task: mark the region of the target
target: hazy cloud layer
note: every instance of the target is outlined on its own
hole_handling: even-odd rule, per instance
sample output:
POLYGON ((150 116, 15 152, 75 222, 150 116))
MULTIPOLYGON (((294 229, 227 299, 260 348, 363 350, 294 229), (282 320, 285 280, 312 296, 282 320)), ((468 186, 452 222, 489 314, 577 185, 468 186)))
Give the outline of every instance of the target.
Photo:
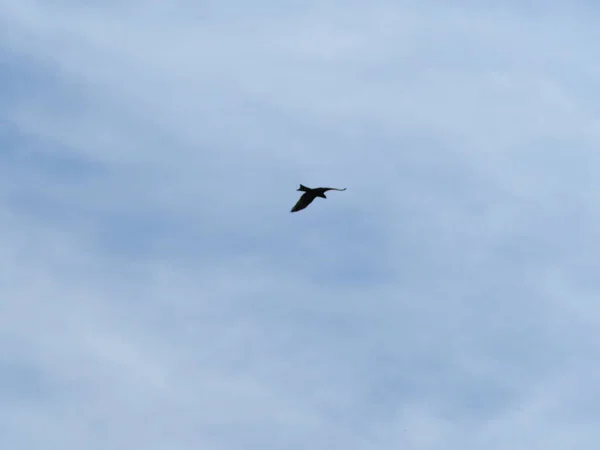
POLYGON ((470 1, 456 8, 442 2, 177 3, 131 1, 96 4, 5 0, 0 5, 0 407, 0 447, 14 449, 310 449, 597 450, 600 444, 600 373, 598 256, 600 252, 600 133, 598 7, 593 3, 508 2, 497 8, 470 1), (306 211, 290 215, 298 183, 349 188, 317 200, 306 211))

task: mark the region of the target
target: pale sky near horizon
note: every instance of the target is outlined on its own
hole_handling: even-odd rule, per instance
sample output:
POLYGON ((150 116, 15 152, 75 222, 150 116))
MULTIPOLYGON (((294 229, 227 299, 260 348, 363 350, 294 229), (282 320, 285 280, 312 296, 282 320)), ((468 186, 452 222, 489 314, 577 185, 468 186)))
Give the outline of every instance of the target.
POLYGON ((94 2, 1 0, 0 11, 0 448, 14 450, 301 450, 598 450, 600 446, 600 237, 600 10, 594 2, 477 2, 410 1, 207 2, 94 2), (299 184, 348 188, 291 215, 299 184))

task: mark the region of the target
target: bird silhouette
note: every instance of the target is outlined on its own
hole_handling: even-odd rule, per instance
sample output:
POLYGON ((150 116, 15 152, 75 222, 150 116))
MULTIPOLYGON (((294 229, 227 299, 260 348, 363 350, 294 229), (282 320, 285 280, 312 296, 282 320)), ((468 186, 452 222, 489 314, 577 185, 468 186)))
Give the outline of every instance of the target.
POLYGON ((320 197, 326 199, 325 192, 330 190, 345 191, 347 188, 340 189, 336 188, 322 187, 312 189, 300 184, 300 187, 296 190, 304 192, 304 193, 295 205, 290 212, 296 212, 306 208, 316 197, 320 197))

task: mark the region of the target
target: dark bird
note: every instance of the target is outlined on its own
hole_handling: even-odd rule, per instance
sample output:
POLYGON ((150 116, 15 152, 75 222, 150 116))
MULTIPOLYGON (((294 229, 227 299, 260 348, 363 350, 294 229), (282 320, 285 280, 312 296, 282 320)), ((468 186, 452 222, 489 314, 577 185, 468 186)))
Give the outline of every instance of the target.
POLYGON ((300 184, 300 187, 296 190, 304 192, 296 204, 291 210, 290 212, 296 212, 301 210, 307 207, 316 197, 320 197, 326 199, 325 192, 330 190, 345 191, 346 188, 342 189, 323 187, 316 188, 312 189, 307 187, 300 184))

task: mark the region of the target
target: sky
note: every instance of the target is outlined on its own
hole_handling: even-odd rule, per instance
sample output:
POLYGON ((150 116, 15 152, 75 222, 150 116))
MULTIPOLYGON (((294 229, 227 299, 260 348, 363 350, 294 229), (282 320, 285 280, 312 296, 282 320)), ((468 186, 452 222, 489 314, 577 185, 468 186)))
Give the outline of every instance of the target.
POLYGON ((15 450, 250 450, 254 449, 593 450, 600 448, 600 281, 597 274, 600 249, 600 37, 598 4, 589 1, 527 2, 356 1, 256 2, 131 1, 103 2, 1 0, 0 15, 0 447, 15 450), (344 188, 292 215, 298 184, 344 188))

